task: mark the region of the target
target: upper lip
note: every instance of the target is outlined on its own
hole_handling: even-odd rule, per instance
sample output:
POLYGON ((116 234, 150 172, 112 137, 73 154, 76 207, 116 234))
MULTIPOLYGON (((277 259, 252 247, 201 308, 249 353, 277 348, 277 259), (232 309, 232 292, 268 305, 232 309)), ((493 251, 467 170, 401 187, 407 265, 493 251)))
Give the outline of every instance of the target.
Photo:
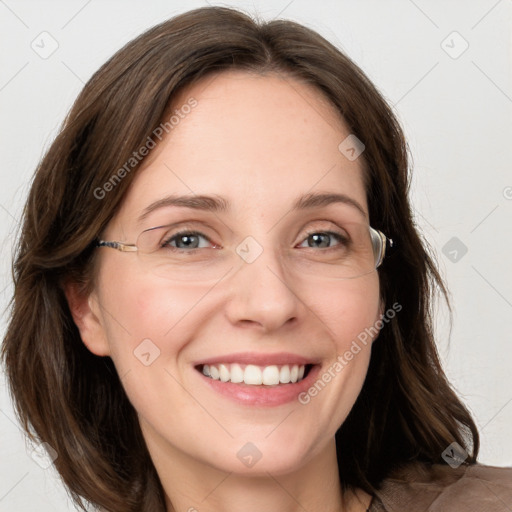
POLYGON ((228 364, 233 363, 250 364, 259 366, 297 364, 298 365, 317 364, 317 361, 296 354, 283 352, 277 353, 265 353, 245 352, 243 353, 235 353, 227 354, 206 359, 194 363, 194 366, 205 365, 214 365, 224 363, 228 364))

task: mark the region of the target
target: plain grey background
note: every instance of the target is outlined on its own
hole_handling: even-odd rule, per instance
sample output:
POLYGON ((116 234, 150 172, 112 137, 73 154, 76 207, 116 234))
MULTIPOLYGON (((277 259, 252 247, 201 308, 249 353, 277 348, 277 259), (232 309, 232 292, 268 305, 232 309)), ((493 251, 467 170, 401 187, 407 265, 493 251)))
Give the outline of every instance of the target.
MULTIPOLYGON (((438 346, 447 374, 457 392, 473 413, 481 432, 481 463, 512 467, 512 388, 511 359, 512 279, 510 226, 512 217, 512 145, 511 0, 484 0, 466 1, 388 0, 344 1, 270 0, 247 2, 207 2, 211 5, 234 5, 266 19, 280 17, 298 21, 321 33, 355 60, 370 77, 398 114, 409 142, 413 158, 414 178, 411 192, 417 224, 436 253, 442 273, 452 293, 455 315, 450 340, 446 308, 440 304, 437 320, 438 346)), ((70 0, 54 1, 0 0, 0 130, 1 152, 0 190, 1 268, 0 299, 3 311, 12 293, 10 278, 11 249, 34 167, 51 142, 74 98, 94 71, 120 47, 146 29, 178 13, 208 4, 200 1, 70 0)), ((0 511, 74 511, 51 465, 44 469, 44 460, 32 454, 19 430, 7 392, 3 370, 0 381, 0 511)), ((3 313, 1 327, 4 332, 8 316, 3 313)))

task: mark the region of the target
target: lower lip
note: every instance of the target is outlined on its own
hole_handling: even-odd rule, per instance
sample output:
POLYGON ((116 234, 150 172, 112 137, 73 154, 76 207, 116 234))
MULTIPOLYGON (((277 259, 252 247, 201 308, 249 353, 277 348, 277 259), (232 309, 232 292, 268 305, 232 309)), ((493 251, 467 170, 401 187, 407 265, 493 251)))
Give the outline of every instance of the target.
POLYGON ((299 395, 307 390, 312 384, 320 371, 320 365, 314 365, 310 370, 307 376, 299 382, 295 383, 282 384, 274 386, 238 384, 229 382, 224 382, 207 377, 195 370, 207 385, 220 394, 240 404, 255 406, 269 407, 282 405, 297 400, 299 395))

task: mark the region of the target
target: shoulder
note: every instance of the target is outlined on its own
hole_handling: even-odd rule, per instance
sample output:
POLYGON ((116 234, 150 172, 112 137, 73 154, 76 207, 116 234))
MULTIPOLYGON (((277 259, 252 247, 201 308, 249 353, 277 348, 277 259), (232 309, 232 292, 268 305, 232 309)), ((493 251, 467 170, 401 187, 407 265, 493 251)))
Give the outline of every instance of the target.
POLYGON ((443 512, 450 511, 499 512, 512 510, 512 467, 499 467, 480 464, 462 465, 456 468, 441 464, 428 464, 414 463, 395 470, 385 479, 381 483, 379 490, 370 510, 372 512, 412 512, 416 511, 443 512))

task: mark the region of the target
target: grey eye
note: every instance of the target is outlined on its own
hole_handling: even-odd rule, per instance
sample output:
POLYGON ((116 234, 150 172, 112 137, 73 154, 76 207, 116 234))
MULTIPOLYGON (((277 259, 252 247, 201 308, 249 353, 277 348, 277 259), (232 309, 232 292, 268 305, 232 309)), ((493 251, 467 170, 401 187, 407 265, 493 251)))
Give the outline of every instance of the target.
POLYGON ((331 243, 334 239, 337 243, 343 242, 343 238, 339 234, 332 232, 316 232, 314 233, 310 233, 303 243, 308 243, 307 247, 314 248, 325 248, 332 247, 331 243))
POLYGON ((179 249, 194 249, 208 247, 211 243, 207 237, 200 232, 196 232, 184 231, 173 235, 163 242, 162 247, 169 247, 179 249), (206 244, 200 245, 200 240, 202 239, 206 240, 206 244))

